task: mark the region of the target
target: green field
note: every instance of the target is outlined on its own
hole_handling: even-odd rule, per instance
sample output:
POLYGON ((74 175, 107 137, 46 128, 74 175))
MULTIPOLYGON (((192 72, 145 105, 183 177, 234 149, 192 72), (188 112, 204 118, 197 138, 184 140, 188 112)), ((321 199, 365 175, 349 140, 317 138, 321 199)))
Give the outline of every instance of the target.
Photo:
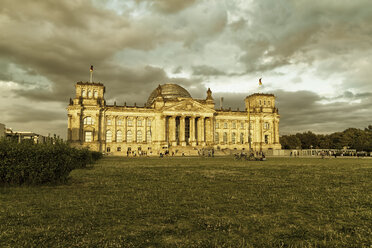
POLYGON ((331 159, 309 158, 271 158, 263 162, 235 161, 229 157, 207 158, 132 158, 106 157, 89 169, 73 170, 68 185, 21 187, 0 187, 0 247, 183 247, 372 247, 372 159, 349 159, 343 158, 331 159))

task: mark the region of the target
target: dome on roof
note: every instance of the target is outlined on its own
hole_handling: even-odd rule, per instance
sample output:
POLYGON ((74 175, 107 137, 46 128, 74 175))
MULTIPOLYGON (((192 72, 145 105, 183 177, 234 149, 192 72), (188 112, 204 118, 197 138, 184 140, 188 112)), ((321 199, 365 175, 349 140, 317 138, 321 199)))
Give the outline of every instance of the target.
MULTIPOLYGON (((166 84, 160 85, 161 90, 161 94, 162 96, 165 100, 172 99, 179 97, 191 98, 191 96, 189 92, 185 89, 177 84, 168 83, 166 84)), ((157 92, 158 88, 157 88, 153 90, 149 97, 147 101, 147 105, 150 106, 155 98, 156 98, 158 93, 157 92)))

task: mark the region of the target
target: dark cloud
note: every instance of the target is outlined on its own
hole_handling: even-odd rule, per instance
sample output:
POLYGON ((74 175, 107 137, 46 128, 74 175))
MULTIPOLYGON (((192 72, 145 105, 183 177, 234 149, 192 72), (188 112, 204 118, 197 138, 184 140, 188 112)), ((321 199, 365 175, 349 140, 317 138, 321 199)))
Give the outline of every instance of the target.
MULTIPOLYGON (((210 86, 214 79, 219 87, 226 81, 226 91, 234 90, 227 87, 236 80, 240 82, 247 79, 270 75, 272 82, 265 84, 265 90, 271 89, 278 97, 278 104, 282 117, 281 132, 309 130, 324 132, 340 130, 349 126, 360 127, 367 126, 372 88, 371 80, 372 76, 372 24, 372 2, 368 0, 341 1, 305 0, 215 1, 154 0, 102 1, 81 0, 77 1, 54 1, 50 0, 24 1, 0 0, 0 82, 12 96, 0 101, 10 124, 15 126, 24 122, 25 129, 37 129, 42 126, 48 128, 48 123, 57 120, 61 135, 65 133, 65 107, 69 98, 74 96, 74 86, 77 81, 89 81, 89 65, 95 65, 94 80, 104 83, 107 90, 106 96, 109 103, 143 104, 151 92, 159 84, 171 82, 183 85, 195 98, 205 98, 205 82, 210 86), (289 92, 276 89, 288 89, 287 84, 295 85, 295 89, 309 89, 313 82, 326 85, 335 92, 317 93, 306 91, 289 92), (34 110, 27 107, 31 104, 42 104, 46 102, 54 106, 61 105, 58 109, 50 110, 47 105, 34 110), (13 97, 17 98, 17 106, 8 102, 13 97), (276 85, 277 80, 285 81, 285 85, 276 85), (57 110, 59 116, 53 115, 57 110), (171 77, 167 72, 173 72, 171 77)), ((226 99, 223 106, 244 109, 244 94, 219 93, 214 95, 218 107, 220 95, 226 99)))
POLYGON ((324 1, 318 0, 309 2, 304 0, 296 1, 285 1, 261 0, 252 3, 248 26, 241 20, 232 24, 232 29, 240 28, 239 32, 235 32, 234 36, 236 36, 242 49, 246 51, 241 57, 241 61, 246 64, 248 71, 259 71, 271 70, 277 67, 295 63, 311 63, 316 59, 324 59, 342 54, 349 53, 358 48, 362 47, 370 49, 372 26, 368 24, 372 22, 372 16, 368 14, 366 10, 372 8, 372 3, 369 1, 324 1), (242 37, 241 32, 245 32, 248 35, 242 37))
POLYGON ((192 5, 197 1, 195 0, 186 0, 188 1, 182 0, 135 0, 138 2, 145 2, 149 3, 152 8, 159 11, 163 13, 170 14, 176 13, 192 5))
POLYGON ((43 121, 49 121, 51 120, 56 121, 61 120, 61 121, 65 120, 66 115, 64 111, 61 109, 57 111, 54 109, 47 110, 38 108, 30 107, 26 107, 22 105, 14 105, 11 110, 6 110, 4 114, 8 116, 6 119, 7 122, 12 122, 27 123, 43 121))
POLYGON ((193 75, 200 76, 215 76, 226 75, 226 73, 213 67, 205 65, 201 65, 197 66, 193 66, 192 65, 193 75))
POLYGON ((178 74, 182 72, 183 70, 182 66, 179 66, 175 68, 172 73, 174 74, 178 74))

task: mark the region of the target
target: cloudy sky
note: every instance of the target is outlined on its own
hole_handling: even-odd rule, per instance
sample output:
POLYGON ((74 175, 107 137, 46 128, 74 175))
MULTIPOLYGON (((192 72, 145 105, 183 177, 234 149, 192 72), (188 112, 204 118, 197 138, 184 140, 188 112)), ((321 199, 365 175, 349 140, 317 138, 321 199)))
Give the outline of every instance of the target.
POLYGON ((363 128, 372 123, 372 0, 153 0, 83 0, 65 1, 43 0, 0 0, 0 122, 14 130, 33 131, 43 134, 54 133, 66 138, 67 120, 66 108, 69 98, 74 96, 74 86, 77 81, 89 81, 89 66, 94 65, 94 81, 105 83, 107 103, 112 102, 143 105, 151 92, 158 84, 173 82, 183 86, 196 98, 204 98, 206 89, 210 87, 216 100, 224 96, 224 106, 244 109, 244 96, 258 91, 258 78, 263 78, 263 87, 260 92, 275 93, 281 117, 280 132, 284 134, 310 130, 319 133, 341 131, 349 127, 363 128))

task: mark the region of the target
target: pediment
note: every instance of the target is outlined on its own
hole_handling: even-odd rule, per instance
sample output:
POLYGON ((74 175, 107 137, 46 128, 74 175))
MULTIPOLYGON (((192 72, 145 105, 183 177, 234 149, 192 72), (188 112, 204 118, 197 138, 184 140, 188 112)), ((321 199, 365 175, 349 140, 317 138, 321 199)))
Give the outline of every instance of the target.
POLYGON ((178 113, 189 114, 187 113, 194 114, 202 113, 207 114, 211 114, 216 113, 214 109, 207 106, 192 99, 186 99, 179 102, 174 103, 174 105, 167 106, 163 108, 163 112, 166 114, 178 113))

